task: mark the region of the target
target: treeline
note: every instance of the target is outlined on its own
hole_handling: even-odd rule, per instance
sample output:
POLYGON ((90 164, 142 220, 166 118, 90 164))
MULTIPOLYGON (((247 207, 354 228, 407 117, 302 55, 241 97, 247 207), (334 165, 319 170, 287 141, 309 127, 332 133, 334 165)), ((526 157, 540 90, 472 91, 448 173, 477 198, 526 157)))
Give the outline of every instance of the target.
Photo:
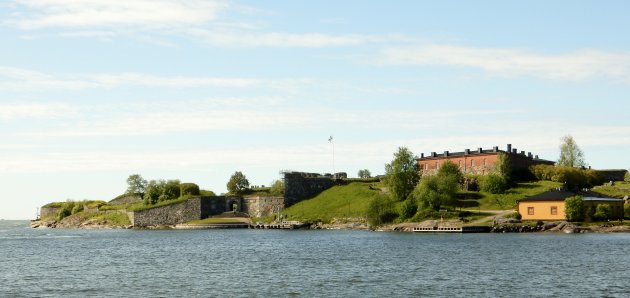
POLYGON ((564 166, 540 165, 536 165, 529 168, 532 174, 537 180, 544 180, 565 183, 569 189, 573 189, 590 188, 594 186, 600 185, 606 182, 605 177, 595 170, 577 168, 564 166))

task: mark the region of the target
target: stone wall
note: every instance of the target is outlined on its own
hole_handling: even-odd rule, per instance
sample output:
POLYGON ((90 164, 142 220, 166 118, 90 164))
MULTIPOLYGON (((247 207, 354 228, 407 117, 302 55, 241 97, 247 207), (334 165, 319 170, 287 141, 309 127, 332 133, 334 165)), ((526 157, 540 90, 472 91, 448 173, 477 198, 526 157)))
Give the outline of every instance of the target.
POLYGON ((61 207, 44 207, 40 208, 40 218, 55 217, 56 217, 61 207))
POLYGON ((261 217, 270 216, 278 213, 284 211, 285 201, 284 197, 249 197, 247 198, 243 198, 243 212, 248 213, 252 217, 261 217))
POLYGON ((160 225, 173 225, 183 223, 194 220, 202 219, 201 214, 201 197, 193 197, 183 202, 144 210, 133 212, 133 216, 129 216, 133 226, 138 227, 142 227, 160 225))
POLYGON ((328 177, 313 173, 292 172, 284 173, 284 184, 285 206, 288 207, 304 199, 312 197, 335 185, 335 181, 332 177, 328 177))

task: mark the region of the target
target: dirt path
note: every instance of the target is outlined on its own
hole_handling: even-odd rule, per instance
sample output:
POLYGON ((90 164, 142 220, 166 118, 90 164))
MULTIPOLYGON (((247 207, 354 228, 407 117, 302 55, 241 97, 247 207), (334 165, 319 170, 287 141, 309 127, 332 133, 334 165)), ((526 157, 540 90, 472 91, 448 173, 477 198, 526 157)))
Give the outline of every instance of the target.
POLYGON ((495 218, 504 217, 514 212, 515 211, 511 209, 509 210, 467 210, 472 212, 477 211, 485 213, 492 213, 492 215, 481 218, 467 223, 467 225, 474 225, 492 222, 495 218))

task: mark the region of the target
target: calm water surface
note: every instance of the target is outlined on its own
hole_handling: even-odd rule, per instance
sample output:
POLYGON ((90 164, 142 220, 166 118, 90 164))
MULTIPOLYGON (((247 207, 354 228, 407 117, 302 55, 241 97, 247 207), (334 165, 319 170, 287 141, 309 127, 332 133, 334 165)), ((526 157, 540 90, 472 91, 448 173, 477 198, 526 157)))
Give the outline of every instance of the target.
POLYGON ((0 221, 0 297, 287 297, 424 297, 431 296, 460 297, 549 297, 630 297, 630 234, 497 234, 423 235, 403 233, 344 231, 219 230, 213 231, 162 231, 29 229, 25 221, 0 221))

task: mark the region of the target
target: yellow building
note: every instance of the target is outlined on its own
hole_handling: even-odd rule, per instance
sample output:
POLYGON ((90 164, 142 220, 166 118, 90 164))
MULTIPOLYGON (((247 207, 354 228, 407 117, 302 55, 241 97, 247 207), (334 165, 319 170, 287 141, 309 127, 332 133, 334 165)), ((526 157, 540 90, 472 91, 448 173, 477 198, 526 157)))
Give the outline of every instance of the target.
MULTIPOLYGON (((580 195, 575 193, 566 191, 550 191, 535 196, 519 200, 517 208, 522 220, 566 220, 565 207, 565 199, 573 196, 580 195)), ((612 209, 612 219, 619 219, 623 218, 623 207, 624 201, 621 199, 598 197, 592 196, 592 194, 585 194, 583 198, 588 214, 587 217, 592 218, 598 204, 609 204, 612 209)))

